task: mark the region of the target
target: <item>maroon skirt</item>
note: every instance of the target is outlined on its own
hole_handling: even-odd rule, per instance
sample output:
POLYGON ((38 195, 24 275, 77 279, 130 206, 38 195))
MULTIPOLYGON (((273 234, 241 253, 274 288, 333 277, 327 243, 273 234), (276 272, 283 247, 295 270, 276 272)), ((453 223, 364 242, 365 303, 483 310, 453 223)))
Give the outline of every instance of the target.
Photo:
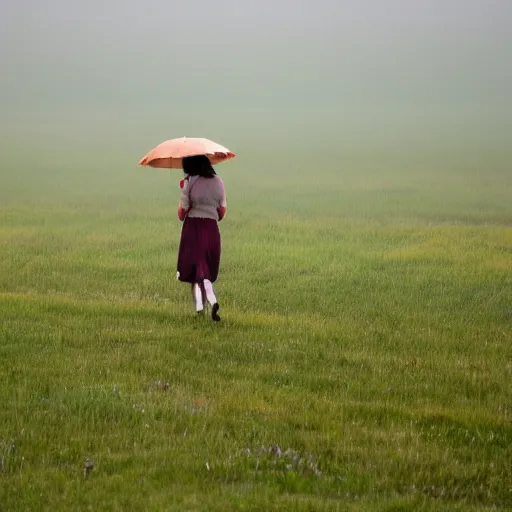
POLYGON ((215 282, 218 276, 221 251, 221 242, 219 228, 216 220, 212 219, 186 217, 182 227, 180 243, 178 254, 177 269, 179 273, 178 279, 183 282, 194 283, 198 283, 205 279, 215 282))

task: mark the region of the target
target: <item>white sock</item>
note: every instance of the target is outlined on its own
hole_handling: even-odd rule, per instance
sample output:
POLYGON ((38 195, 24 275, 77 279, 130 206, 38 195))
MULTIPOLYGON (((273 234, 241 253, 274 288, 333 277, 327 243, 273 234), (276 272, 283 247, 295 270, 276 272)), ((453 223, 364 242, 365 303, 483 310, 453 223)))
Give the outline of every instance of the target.
POLYGON ((214 293, 212 284, 209 280, 205 279, 204 279, 203 283, 206 294, 207 299, 209 303, 213 306, 217 301, 216 297, 214 293))
POLYGON ((194 284, 194 295, 196 308, 196 312, 202 311, 203 309, 203 300, 202 295, 201 288, 198 284, 194 284))

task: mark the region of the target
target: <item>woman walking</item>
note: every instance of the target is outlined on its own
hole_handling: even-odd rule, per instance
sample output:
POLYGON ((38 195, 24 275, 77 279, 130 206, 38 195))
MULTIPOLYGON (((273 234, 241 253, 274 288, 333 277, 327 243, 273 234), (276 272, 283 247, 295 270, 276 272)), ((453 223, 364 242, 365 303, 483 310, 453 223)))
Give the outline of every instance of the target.
POLYGON ((185 177, 180 183, 180 196, 178 208, 178 217, 183 223, 177 262, 178 280, 191 284, 195 308, 198 313, 202 312, 206 301, 212 306, 211 312, 213 321, 220 321, 219 310, 219 305, 213 289, 213 283, 217 280, 221 253, 221 241, 218 223, 224 218, 227 206, 224 185, 222 180, 216 173, 207 156, 202 155, 183 158, 182 164, 185 177))

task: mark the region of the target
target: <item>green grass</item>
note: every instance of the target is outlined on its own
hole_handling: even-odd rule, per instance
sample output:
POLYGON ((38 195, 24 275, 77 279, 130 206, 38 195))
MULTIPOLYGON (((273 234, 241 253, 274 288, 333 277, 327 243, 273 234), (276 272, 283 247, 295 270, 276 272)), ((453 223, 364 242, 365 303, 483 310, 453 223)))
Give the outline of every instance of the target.
POLYGON ((103 166, 86 162, 72 167, 55 163, 45 154, 37 167, 12 157, 0 174, 0 404, 0 510, 275 510, 508 510, 512 509, 512 176, 509 158, 483 163, 408 155, 396 159, 354 154, 341 163, 289 160, 260 165, 250 151, 220 169, 228 190, 228 216, 220 225, 223 239, 221 274, 216 289, 221 305, 222 323, 195 316, 188 288, 174 279, 180 225, 176 215, 178 173, 135 169, 115 158, 103 166), (85 459, 94 458, 94 469, 84 477, 85 459))

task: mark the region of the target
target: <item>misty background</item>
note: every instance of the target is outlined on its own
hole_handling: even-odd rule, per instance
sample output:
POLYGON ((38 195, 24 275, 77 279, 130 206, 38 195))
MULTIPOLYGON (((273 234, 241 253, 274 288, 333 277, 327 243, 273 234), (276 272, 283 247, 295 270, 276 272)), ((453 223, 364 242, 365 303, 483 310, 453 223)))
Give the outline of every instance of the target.
POLYGON ((404 152, 417 151, 418 161, 431 155, 488 159, 499 155, 500 166, 509 164, 512 129, 512 2, 505 0, 320 0, 310 1, 164 0, 2 0, 0 7, 0 48, 1 152, 4 158, 0 179, 23 165, 49 170, 63 162, 82 162, 80 173, 89 165, 132 169, 146 152, 165 139, 187 135, 210 137, 237 153, 234 168, 269 166, 269 161, 261 157, 263 150, 282 164, 288 159, 306 167, 320 156, 343 160, 349 153, 371 153, 375 159, 399 157, 404 152))

